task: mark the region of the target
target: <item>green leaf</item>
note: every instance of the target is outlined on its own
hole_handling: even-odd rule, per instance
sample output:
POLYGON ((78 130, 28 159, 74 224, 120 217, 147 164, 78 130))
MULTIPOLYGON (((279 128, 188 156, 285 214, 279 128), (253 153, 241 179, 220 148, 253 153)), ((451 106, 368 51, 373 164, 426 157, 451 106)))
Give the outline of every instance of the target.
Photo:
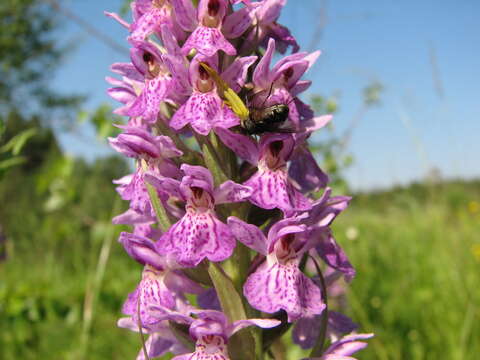
POLYGON ((35 135, 38 131, 34 128, 30 128, 19 133, 10 139, 9 142, 0 148, 0 153, 5 152, 11 150, 12 154, 14 155, 18 155, 28 139, 35 135))
POLYGON ((324 278, 320 268, 315 258, 311 257, 315 265, 320 281, 321 288, 323 300, 326 305, 324 310, 321 315, 320 324, 320 330, 319 335, 313 348, 310 354, 310 357, 317 357, 322 355, 324 345, 325 341, 328 321, 328 313, 327 294, 327 290, 324 278))
POLYGON ((201 264, 194 268, 188 268, 182 269, 183 273, 189 278, 194 281, 207 286, 213 286, 213 284, 205 267, 202 262, 201 264))
POLYGON ((168 230, 172 224, 165 209, 161 203, 159 199, 155 188, 150 184, 146 183, 146 185, 150 200, 155 212, 161 230, 164 232, 168 230))
POLYGON ((202 150, 207 168, 209 169, 213 176, 216 187, 229 179, 225 174, 221 167, 219 159, 215 155, 211 147, 206 144, 202 144, 202 150))
POLYGON ((210 262, 208 268, 208 272, 217 292, 217 294, 224 312, 227 316, 230 322, 246 319, 246 315, 242 301, 231 280, 217 263, 210 262))
MULTIPOLYGON (((232 281, 218 264, 211 262, 209 264, 208 271, 217 293, 223 311, 231 322, 239 320, 246 319, 246 315, 242 301, 232 281)), ((248 328, 237 333, 230 339, 228 347, 230 355, 233 360, 255 359, 255 341, 248 328)))
POLYGON ((25 157, 17 156, 18 157, 14 157, 4 160, 0 161, 0 170, 5 170, 8 168, 24 163, 26 160, 26 158, 25 157))
MULTIPOLYGON (((165 209, 161 203, 158 197, 157 191, 156 191, 155 187, 148 183, 145 183, 150 200, 155 212, 160 228, 164 233, 168 230, 172 224, 168 215, 165 209)), ((142 167, 143 171, 147 171, 148 167, 147 163, 142 159, 142 167)))
POLYGON ((195 351, 195 345, 192 340, 189 334, 189 328, 187 325, 176 323, 172 321, 169 321, 169 323, 170 329, 179 342, 191 351, 195 351))

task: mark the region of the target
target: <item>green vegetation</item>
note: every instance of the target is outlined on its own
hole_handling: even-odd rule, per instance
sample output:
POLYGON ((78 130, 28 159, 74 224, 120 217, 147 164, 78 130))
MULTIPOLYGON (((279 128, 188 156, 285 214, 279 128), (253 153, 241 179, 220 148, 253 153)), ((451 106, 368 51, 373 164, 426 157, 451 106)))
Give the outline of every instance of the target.
POLYGON ((376 332, 376 337, 361 355, 360 359, 476 359, 480 350, 480 293, 477 288, 480 281, 480 202, 480 182, 457 181, 428 186, 417 184, 380 193, 358 194, 350 207, 338 220, 334 229, 339 240, 359 272, 347 296, 351 316, 362 325, 362 331, 376 332))

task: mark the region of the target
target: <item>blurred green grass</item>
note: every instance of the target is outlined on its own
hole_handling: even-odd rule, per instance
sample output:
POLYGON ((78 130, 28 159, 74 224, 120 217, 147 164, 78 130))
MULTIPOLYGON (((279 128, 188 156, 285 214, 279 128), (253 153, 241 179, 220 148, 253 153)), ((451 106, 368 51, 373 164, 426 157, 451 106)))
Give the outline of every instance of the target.
MULTIPOLYGON (((377 333, 368 348, 359 353, 359 359, 477 359, 480 352, 480 292, 477 288, 480 281, 480 182, 463 182, 459 181, 432 185, 419 184, 382 192, 357 194, 349 208, 336 220, 334 231, 339 242, 345 249, 358 273, 349 288, 347 313, 361 326, 361 331, 377 333)), ((86 347, 83 328, 85 293, 91 291, 100 250, 112 230, 110 223, 115 194, 108 180, 125 170, 112 171, 113 164, 106 162, 90 167, 76 163, 67 181, 78 192, 70 195, 63 207, 46 210, 44 205, 52 195, 51 191, 41 196, 33 185, 35 178, 18 178, 0 183, 1 221, 8 239, 6 244, 7 258, 0 265, 0 359, 133 359, 140 347, 138 335, 116 327, 122 303, 127 293, 133 290, 140 276, 140 265, 129 259, 115 240, 120 228, 114 228, 112 249, 97 301, 94 305, 91 329, 86 347)))
POLYGON ((480 184, 476 182, 467 183, 459 181, 428 186, 416 184, 406 188, 393 189, 387 192, 357 195, 351 206, 338 220, 334 227, 337 238, 344 247, 358 273, 347 296, 350 306, 350 315, 361 324, 362 330, 375 332, 376 336, 359 358, 364 359, 477 359, 480 352, 480 258, 480 184))

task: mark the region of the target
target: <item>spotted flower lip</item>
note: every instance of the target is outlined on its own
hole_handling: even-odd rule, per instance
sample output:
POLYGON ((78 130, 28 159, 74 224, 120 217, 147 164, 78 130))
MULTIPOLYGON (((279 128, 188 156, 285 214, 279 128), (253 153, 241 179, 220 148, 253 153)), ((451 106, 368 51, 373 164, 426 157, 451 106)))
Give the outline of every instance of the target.
POLYGON ((141 323, 143 327, 152 332, 157 331, 162 325, 157 316, 149 311, 150 307, 156 305, 171 309, 186 307, 186 301, 182 293, 170 289, 166 282, 166 277, 179 277, 180 275, 168 270, 157 269, 150 265, 146 265, 143 271, 141 280, 134 292, 130 293, 122 308, 123 313, 132 317, 134 323, 141 323))
POLYGON ((144 265, 144 269, 142 275, 142 279, 134 292, 129 295, 127 300, 124 304, 123 309, 124 313, 131 316, 136 323, 140 321, 145 328, 151 331, 155 331, 162 326, 156 317, 149 312, 149 308, 154 305, 165 307, 169 309, 185 309, 187 306, 183 293, 199 293, 203 291, 202 287, 179 273, 174 272, 167 259, 161 256, 155 249, 154 242, 144 237, 124 232, 122 232, 119 239, 128 254, 134 259, 144 265))
POLYGON ((289 178, 287 168, 287 163, 290 158, 294 148, 295 143, 293 137, 289 134, 267 134, 262 137, 258 145, 248 137, 243 135, 234 133, 224 129, 216 129, 217 134, 225 145, 229 147, 241 157, 252 164, 258 166, 258 171, 249 179, 243 184, 252 188, 253 193, 249 200, 258 207, 266 209, 270 209, 279 208, 288 216, 296 212, 309 210, 311 207, 311 201, 306 197, 296 188, 289 178))
POLYGON ((254 325, 263 328, 271 328, 279 325, 280 321, 273 319, 252 319, 238 320, 230 324, 223 312, 212 310, 197 310, 193 309, 189 312, 197 317, 194 318, 190 315, 183 314, 166 309, 159 306, 152 306, 151 313, 157 312, 159 319, 166 319, 182 323, 189 325, 189 333, 191 338, 196 342, 195 352, 181 355, 173 358, 177 360, 195 359, 202 360, 209 360, 230 359, 228 355, 227 346, 229 338, 238 331, 246 327, 254 325))
POLYGON ((223 21, 228 7, 228 0, 200 0, 196 14, 196 19, 191 19, 190 24, 184 24, 184 28, 191 28, 194 23, 195 28, 186 41, 182 48, 183 54, 187 55, 192 49, 196 49, 201 54, 210 57, 216 54, 219 50, 223 50, 227 55, 236 55, 236 51, 232 44, 226 39, 221 30, 223 21))
MULTIPOLYGON (((181 19, 183 15, 184 7, 179 6, 173 7, 170 0, 137 0, 132 3, 132 7, 134 11, 134 21, 130 25, 118 17, 118 15, 111 13, 107 13, 107 15, 112 17, 130 30, 129 42, 130 41, 146 40, 152 33, 159 33, 161 26, 167 26, 178 39, 184 39, 184 33, 177 20, 179 15, 181 19)), ((184 1, 179 4, 183 5, 184 1)))
POLYGON ((205 258, 214 261, 223 261, 231 255, 235 246, 235 240, 228 226, 219 220, 214 210, 215 204, 238 202, 246 200, 252 194, 252 189, 229 180, 214 189, 212 175, 206 168, 199 166, 194 166, 183 164, 181 168, 185 175, 180 182, 174 179, 149 176, 148 181, 156 187, 186 202, 186 214, 161 237, 156 245, 158 251, 168 257, 172 257, 181 265, 187 267, 197 266, 205 258))
POLYGON ((160 104, 171 96, 171 90, 177 88, 168 69, 165 65, 159 50, 152 44, 142 41, 131 41, 135 45, 131 50, 131 59, 133 64, 139 72, 143 74, 144 78, 144 86, 140 94, 131 105, 126 114, 131 117, 142 116, 143 120, 148 123, 152 123, 156 122, 160 109, 160 104))
POLYGON ((323 302, 320 288, 298 268, 301 255, 310 249, 313 245, 312 241, 298 235, 303 233, 307 230, 306 226, 300 223, 301 218, 288 218, 275 223, 270 229, 266 238, 256 226, 246 223, 235 217, 228 217, 228 223, 236 238, 247 246, 266 256, 266 260, 247 278, 243 288, 244 294, 251 306, 263 312, 274 313, 280 310, 285 310, 288 315, 288 321, 292 322, 300 318, 321 314, 326 306, 323 302))

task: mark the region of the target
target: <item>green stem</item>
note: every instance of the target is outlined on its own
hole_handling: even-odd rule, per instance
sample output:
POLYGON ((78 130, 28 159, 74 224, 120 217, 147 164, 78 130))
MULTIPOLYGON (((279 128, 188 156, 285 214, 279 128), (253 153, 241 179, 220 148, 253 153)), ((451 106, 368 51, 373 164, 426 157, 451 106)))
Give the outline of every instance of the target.
POLYGON ((195 138, 200 148, 202 149, 204 161, 207 167, 213 175, 215 184, 217 186, 224 182, 228 180, 227 172, 225 170, 223 164, 214 147, 207 137, 202 136, 198 134, 192 129, 195 138))
POLYGON ((321 356, 323 349, 325 341, 328 321, 328 310, 327 293, 327 289, 325 281, 323 275, 319 266, 315 258, 311 257, 313 261, 317 271, 320 281, 321 288, 323 300, 325 304, 325 308, 321 315, 320 326, 320 332, 316 342, 310 354, 310 358, 311 357, 321 356))
POLYGON ((144 356, 146 360, 150 360, 147 349, 146 350, 145 340, 142 328, 140 307, 141 303, 140 298, 139 297, 137 300, 137 307, 138 325, 139 333, 142 345, 144 356))
MULTIPOLYGON (((157 191, 156 191, 155 187, 150 184, 145 182, 146 187, 149 195, 150 201, 154 209, 161 231, 165 232, 169 229, 172 224, 168 215, 165 209, 161 203, 158 197, 157 191)), ((148 166, 146 161, 142 160, 141 164, 143 171, 148 171, 148 166)))

